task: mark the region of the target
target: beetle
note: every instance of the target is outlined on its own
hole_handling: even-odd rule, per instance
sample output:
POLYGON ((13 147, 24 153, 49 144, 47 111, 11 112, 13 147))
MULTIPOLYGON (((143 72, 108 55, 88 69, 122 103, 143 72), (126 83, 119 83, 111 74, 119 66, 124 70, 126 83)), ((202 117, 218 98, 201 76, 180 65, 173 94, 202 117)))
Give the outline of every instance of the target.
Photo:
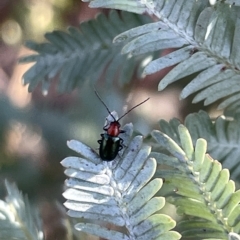
POLYGON ((140 105, 144 103, 149 100, 149 98, 136 105, 129 110, 119 118, 117 119, 113 116, 106 104, 103 101, 99 95, 95 89, 95 94, 105 107, 108 112, 113 119, 114 121, 110 122, 106 125, 102 129, 107 132, 100 134, 101 138, 98 142, 100 144, 99 151, 100 158, 105 161, 111 161, 115 159, 118 153, 123 147, 123 139, 117 135, 125 132, 124 130, 120 129, 121 127, 119 120, 123 118, 125 116, 131 111, 140 105))

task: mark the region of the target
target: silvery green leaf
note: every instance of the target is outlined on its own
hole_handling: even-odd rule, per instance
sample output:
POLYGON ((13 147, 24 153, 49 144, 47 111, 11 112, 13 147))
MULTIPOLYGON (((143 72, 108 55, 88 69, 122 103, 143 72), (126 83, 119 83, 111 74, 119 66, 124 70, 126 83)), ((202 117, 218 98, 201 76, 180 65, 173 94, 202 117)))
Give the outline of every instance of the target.
MULTIPOLYGON (((118 136, 124 140, 122 149, 113 161, 103 161, 94 150, 84 144, 74 140, 70 141, 68 145, 81 156, 77 157, 67 157, 62 161, 62 165, 66 168, 65 173, 68 177, 65 183, 67 188, 63 194, 64 198, 68 200, 64 204, 68 211, 70 217, 85 219, 74 226, 77 230, 100 236, 109 239, 141 239, 142 236, 152 236, 152 239, 162 238, 165 234, 171 239, 179 239, 180 235, 176 232, 169 231, 175 226, 175 222, 164 214, 160 215, 155 214, 165 205, 165 197, 154 197, 162 185, 162 179, 158 178, 151 180, 156 170, 156 159, 148 157, 151 151, 151 147, 143 145, 143 136, 136 136, 132 139, 133 128, 132 124, 128 124, 123 127, 124 132, 118 136), (123 232, 118 228, 114 229, 105 228, 101 225, 107 223, 126 228, 128 232, 123 232), (136 230, 140 225, 142 229, 141 237, 136 230), (101 222, 90 223, 89 221, 97 221, 101 222), (156 221, 163 219, 162 223, 156 221), (169 218, 168 222, 163 220, 169 218)), ((108 118, 107 122, 113 120, 108 118)))
MULTIPOLYGON (((45 34, 46 43, 39 43, 32 41, 27 41, 26 46, 37 53, 26 56, 20 57, 20 63, 36 63, 24 73, 23 80, 23 84, 28 85, 28 90, 31 91, 41 82, 44 95, 48 94, 48 89, 54 78, 59 75, 58 88, 60 92, 68 92, 83 85, 83 83, 91 79, 97 80, 103 75, 107 83, 113 83, 115 78, 121 86, 130 81, 137 67, 143 72, 143 63, 146 59, 153 58, 153 53, 149 54, 145 54, 140 57, 134 57, 129 54, 122 55, 120 50, 124 43, 117 44, 112 42, 113 38, 122 32, 134 27, 140 26, 151 21, 151 17, 144 15, 137 15, 133 13, 123 12, 119 13, 113 10, 106 17, 105 14, 98 14, 95 19, 83 22, 77 27, 70 26, 66 31, 62 31, 56 30, 50 33, 45 34)), ((145 11, 145 7, 135 1, 131 1, 132 6, 136 6, 134 12, 141 13, 145 11)), ((126 6, 123 1, 118 1, 117 6, 122 7, 126 6)), ((100 6, 108 1, 99 1, 96 5, 100 6)), ((109 7, 114 7, 110 3, 109 7)), ((126 2, 131 3, 128 0, 126 2)))
POLYGON ((173 48, 172 52, 158 58, 150 60, 144 70, 142 76, 155 73, 170 66, 173 66, 169 73, 159 82, 158 90, 162 90, 174 82, 188 77, 189 84, 183 90, 181 94, 181 98, 185 98, 194 93, 198 93, 192 102, 204 101, 205 106, 211 104, 219 100, 224 100, 219 108, 240 109, 238 102, 240 98, 239 89, 232 86, 237 86, 235 79, 239 79, 240 57, 240 46, 239 48, 240 30, 239 5, 238 1, 217 1, 213 4, 206 0, 199 1, 193 0, 186 1, 182 0, 154 0, 128 1, 110 0, 106 1, 100 0, 89 0, 91 6, 98 7, 100 2, 102 7, 113 7, 116 9, 123 9, 127 11, 134 11, 147 12, 155 17, 155 22, 145 24, 121 33, 113 39, 115 43, 125 42, 125 46, 122 49, 122 53, 127 54, 136 55, 153 52, 162 49, 166 49, 173 48), (226 76, 230 70, 232 74, 231 79, 226 76), (218 91, 213 91, 213 89, 218 89, 218 91), (139 2, 139 5, 133 5, 139 2))

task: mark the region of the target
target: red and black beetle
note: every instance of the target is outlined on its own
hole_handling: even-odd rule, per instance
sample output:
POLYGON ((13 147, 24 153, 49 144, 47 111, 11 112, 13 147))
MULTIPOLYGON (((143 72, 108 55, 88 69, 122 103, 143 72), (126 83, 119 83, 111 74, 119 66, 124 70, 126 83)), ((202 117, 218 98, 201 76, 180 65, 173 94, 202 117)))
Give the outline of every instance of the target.
POLYGON ((114 121, 110 122, 105 127, 104 125, 103 130, 107 132, 102 134, 101 135, 102 138, 97 142, 100 144, 99 151, 100 158, 105 161, 110 161, 114 160, 118 153, 123 147, 123 139, 118 136, 120 135, 118 134, 126 132, 124 130, 120 129, 121 125, 120 126, 119 120, 123 118, 125 116, 131 111, 140 105, 146 102, 146 101, 150 99, 148 98, 142 102, 133 107, 129 110, 126 113, 116 120, 114 116, 112 114, 109 109, 100 97, 96 90, 95 93, 113 119, 114 121))

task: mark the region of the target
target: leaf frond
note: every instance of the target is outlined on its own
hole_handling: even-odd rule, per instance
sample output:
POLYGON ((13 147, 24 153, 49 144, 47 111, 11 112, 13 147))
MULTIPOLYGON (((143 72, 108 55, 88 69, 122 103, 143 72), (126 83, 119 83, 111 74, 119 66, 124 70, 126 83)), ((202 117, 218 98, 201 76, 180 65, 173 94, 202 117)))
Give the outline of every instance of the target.
POLYGON ((165 198, 153 196, 158 192, 162 185, 162 179, 158 178, 151 180, 156 170, 156 160, 149 157, 151 150, 149 146, 142 146, 142 136, 135 136, 131 141, 132 129, 132 125, 128 124, 122 129, 126 132, 120 135, 124 140, 124 147, 114 161, 108 162, 101 160, 97 154, 90 148, 84 144, 73 140, 68 142, 68 146, 79 153, 83 157, 67 157, 62 161, 62 165, 66 168, 65 173, 69 178, 66 182, 67 190, 62 194, 67 200, 64 205, 69 209, 68 215, 77 218, 83 218, 86 222, 79 222, 75 227, 77 230, 82 231, 108 239, 158 239, 167 236, 171 239, 179 239, 180 235, 176 232, 170 230, 175 226, 175 222, 167 215, 157 213, 165 204, 165 198), (95 223, 91 223, 88 221, 97 220, 119 227, 114 230, 110 230, 95 223), (125 228, 128 233, 124 233, 121 228, 125 228))
POLYGON ((114 37, 123 31, 147 23, 151 21, 148 16, 140 16, 135 14, 124 12, 119 14, 115 11, 110 11, 108 18, 103 14, 99 14, 96 19, 81 23, 79 27, 69 27, 67 32, 59 31, 55 31, 45 34, 45 37, 48 42, 39 44, 32 41, 26 42, 26 46, 39 54, 34 54, 20 58, 20 63, 36 62, 23 76, 24 84, 29 84, 29 91, 32 91, 41 81, 44 94, 47 93, 51 81, 59 74, 59 80, 58 87, 60 92, 70 91, 77 87, 80 87, 86 81, 97 81, 101 76, 105 77, 107 83, 113 82, 115 77, 121 86, 130 81, 133 75, 135 67, 139 65, 140 69, 140 73, 143 72, 143 66, 140 65, 146 59, 152 59, 153 54, 146 54, 139 57, 133 57, 129 54, 121 55, 120 50, 123 44, 113 44, 112 41, 114 37))
MULTIPOLYGON (((240 88, 238 85, 240 74, 240 49, 239 45, 240 31, 240 27, 239 8, 233 4, 231 7, 221 1, 217 1, 215 5, 211 6, 208 0, 198 1, 192 0, 188 1, 176 0, 171 1, 165 0, 161 0, 145 1, 139 1, 140 8, 156 16, 160 21, 145 25, 126 31, 114 38, 116 43, 127 41, 122 50, 124 54, 131 54, 136 55, 150 52, 162 49, 177 48, 170 53, 152 61, 147 65, 144 71, 145 75, 152 74, 165 68, 172 67, 172 70, 160 81, 158 89, 162 90, 172 83, 180 80, 186 77, 190 77, 190 81, 184 88, 180 96, 183 99, 192 94, 196 94, 193 103, 204 101, 205 106, 211 104, 219 100, 223 101, 219 106, 220 109, 226 108, 240 99, 240 88)), ((89 5, 97 7, 97 3, 101 2, 103 7, 111 3, 111 6, 118 7, 118 0, 103 1, 99 0, 92 0, 89 5)), ((124 10, 133 11, 132 2, 123 2, 129 6, 124 10)))
MULTIPOLYGON (((182 224, 181 234, 188 238, 194 235, 195 239, 227 239, 228 235, 233 232, 237 235, 240 231, 238 221, 240 214, 239 207, 240 197, 240 191, 235 191, 235 185, 233 181, 229 179, 229 171, 226 169, 222 169, 222 165, 216 160, 214 160, 206 153, 207 149, 207 141, 201 138, 196 141, 195 148, 189 132, 185 126, 179 125, 178 129, 180 138, 181 145, 179 145, 166 135, 156 130, 152 132, 153 138, 162 146, 167 149, 170 154, 174 157, 173 160, 178 160, 178 165, 181 165, 181 170, 177 165, 172 172, 163 168, 158 171, 159 176, 163 176, 165 180, 165 184, 169 186, 175 194, 171 196, 167 197, 167 201, 177 206, 178 215, 189 216, 182 224), (176 177, 177 172, 181 173, 176 177)), ((159 164, 164 164, 164 154, 161 154, 157 160, 159 164)), ((166 158, 171 160, 166 154, 166 158)))
MULTIPOLYGON (((198 113, 194 113, 187 116, 184 123, 188 129, 192 138, 193 143, 194 147, 198 138, 203 138, 207 140, 208 144, 207 148, 207 152, 214 158, 219 160, 223 165, 223 167, 230 169, 232 179, 238 179, 240 174, 239 159, 238 157, 240 153, 239 146, 240 137, 240 133, 239 129, 240 121, 239 114, 234 117, 226 117, 223 115, 218 117, 215 121, 211 120, 208 114, 203 111, 199 111, 198 113)), ((161 131, 168 135, 176 142, 181 146, 180 135, 179 137, 178 126, 181 124, 179 120, 175 119, 171 119, 169 123, 163 120, 160 121, 160 125, 161 131)))

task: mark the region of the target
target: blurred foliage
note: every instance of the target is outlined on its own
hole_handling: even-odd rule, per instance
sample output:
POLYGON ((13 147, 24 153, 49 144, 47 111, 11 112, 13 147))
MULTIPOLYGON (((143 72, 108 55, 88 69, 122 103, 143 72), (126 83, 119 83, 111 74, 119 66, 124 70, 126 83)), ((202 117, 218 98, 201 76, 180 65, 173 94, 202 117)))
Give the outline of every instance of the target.
MULTIPOLYGON (((0 18, 1 28, 5 25, 10 18, 15 24, 19 25, 22 33, 23 40, 30 39, 41 41, 43 38, 43 34, 47 31, 52 30, 56 28, 61 29, 65 28, 69 21, 71 21, 71 24, 77 23, 77 19, 73 20, 73 17, 71 20, 71 15, 75 10, 78 5, 80 8, 80 1, 68 0, 70 1, 62 0, 58 1, 54 0, 44 0, 40 1, 34 0, 29 1, 25 0, 12 0, 8 1, 1 1, 0 9, 2 14, 0 18)), ((2 38, 10 32, 12 31, 9 27, 8 31, 2 32, 2 38)))
MULTIPOLYGON (((82 10, 87 5, 78 0, 45 0, 41 1, 33 0, 29 1, 25 0, 11 0, 9 1, 1 1, 0 8, 0 87, 1 96, 0 101, 0 133, 1 147, 0 152, 1 158, 0 162, 1 180, 9 178, 18 183, 18 187, 24 192, 31 193, 30 197, 34 197, 34 187, 36 190, 36 185, 42 185, 43 191, 46 186, 51 187, 48 183, 57 184, 58 194, 58 198, 60 194, 60 182, 63 179, 61 167, 57 164, 68 152, 65 144, 67 140, 72 137, 73 129, 71 123, 76 122, 76 127, 80 126, 79 117, 79 112, 80 108, 75 109, 76 105, 80 106, 80 99, 77 94, 59 95, 55 94, 53 88, 48 97, 43 97, 38 89, 30 96, 32 100, 20 108, 11 101, 14 96, 20 95, 23 88, 20 84, 12 82, 20 80, 21 76, 13 77, 18 56, 18 52, 22 49, 22 45, 26 39, 33 39, 39 42, 43 40, 43 36, 45 32, 55 29, 63 29, 68 25, 78 25, 80 20, 80 14, 82 10), (14 83, 18 87, 15 92, 9 90, 14 83)), ((45 197, 55 199, 56 195, 50 191, 45 197)), ((89 18, 92 18, 91 13, 89 10, 89 18)), ((26 91, 23 95, 27 95, 26 91)))
MULTIPOLYGON (((64 29, 69 25, 78 25, 80 21, 86 18, 92 18, 96 11, 92 12, 88 10, 81 20, 81 12, 87 5, 77 0, 45 0, 41 1, 35 0, 10 0, 0 2, 0 113, 0 195, 2 200, 5 194, 4 181, 6 179, 17 183, 18 188, 29 196, 31 201, 38 203, 44 223, 44 228, 46 239, 64 239, 66 232, 61 221, 64 215, 62 210, 54 206, 56 200, 63 201, 61 194, 64 180, 63 170, 59 162, 70 153, 66 146, 66 141, 73 138, 82 138, 83 129, 90 128, 89 121, 81 117, 86 115, 82 108, 82 100, 78 93, 59 95, 55 93, 54 86, 47 97, 43 97, 38 88, 30 96, 25 89, 20 83, 21 77, 24 67, 21 71, 17 65, 17 59, 19 56, 19 52, 23 53, 25 51, 22 46, 25 40, 30 39, 41 42, 45 32, 55 29, 64 29), (25 104, 17 104, 21 102, 25 104)), ((101 130, 101 126, 94 136, 96 141, 101 130)), ((92 119, 97 117, 95 113, 92 119)), ((90 136, 92 131, 88 131, 90 136)), ((105 121, 103 118, 101 124, 105 121)))

